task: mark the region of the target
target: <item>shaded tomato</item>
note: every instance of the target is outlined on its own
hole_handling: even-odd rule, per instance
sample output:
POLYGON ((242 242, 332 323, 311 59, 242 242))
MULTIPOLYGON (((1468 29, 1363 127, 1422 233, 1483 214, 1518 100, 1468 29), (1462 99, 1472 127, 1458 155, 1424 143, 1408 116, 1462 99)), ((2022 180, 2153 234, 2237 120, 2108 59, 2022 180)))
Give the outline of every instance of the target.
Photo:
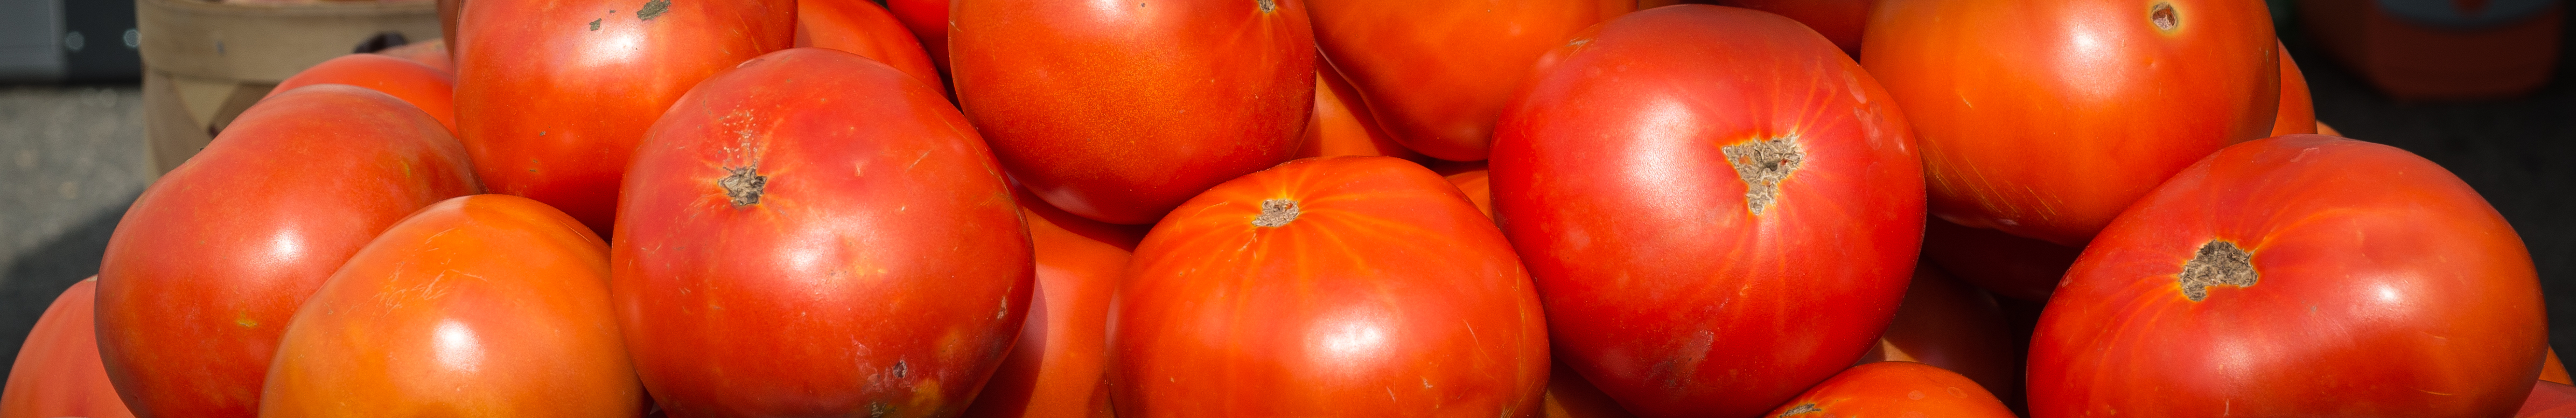
POLYGON ((1887 361, 1907 361, 1927 364, 1965 376, 1990 391, 2006 406, 2021 404, 2024 354, 2028 340, 2012 329, 2015 324, 1992 295, 1955 279, 1928 265, 1918 265, 1903 302, 1875 348, 1863 358, 1864 362, 1887 361))
POLYGON ((2563 383, 2544 381, 2536 381, 2528 396, 2513 417, 2520 418, 2562 418, 2576 415, 2576 387, 2563 383))
POLYGON ((385 93, 344 85, 315 85, 284 92, 253 105, 198 154, 154 182, 123 215, 104 252, 97 293, 97 330, 102 361, 126 404, 143 417, 246 417, 255 414, 261 385, 278 342, 294 312, 325 278, 379 233, 422 206, 479 191, 463 147, 431 116, 385 93))
POLYGON ((1938 265, 1942 270, 1955 274, 1957 278, 1991 291, 2000 296, 2027 301, 2045 301, 2082 250, 2030 238, 2026 238, 1991 229, 1965 227, 1936 217, 1926 221, 1922 261, 1938 265))
POLYGON ((1125 417, 1297 416, 1514 417, 1540 409, 1549 358, 1542 313, 1528 276, 1501 233, 1442 178, 1414 163, 1389 157, 1347 156, 1301 159, 1226 182, 1188 201, 1152 229, 1136 252, 1113 307, 1111 380, 1113 405, 1125 417))
POLYGON ((1545 392, 1540 416, 1544 418, 1633 418, 1634 416, 1618 405, 1614 400, 1587 381, 1579 374, 1566 367, 1560 361, 1551 371, 1549 383, 1545 392))
POLYGON ((2018 417, 1993 395, 1970 379, 1938 367, 1909 361, 1888 361, 1858 365, 1838 374, 1773 410, 1766 417, 1795 418, 1849 418, 1982 417, 2010 418, 2018 417))
POLYGON ((2272 127, 2268 136, 2278 136, 2294 134, 2317 134, 2321 124, 2315 120, 2315 114, 2309 88, 2303 73, 2284 47, 2276 41, 2276 45, 2280 84, 2280 104, 2272 127))
POLYGON ((2545 355, 2538 378, 2539 380, 2564 384, 2571 384, 2570 374, 2552 347, 2545 355))
POLYGON ((2503 218, 2468 186, 2439 166, 2398 148, 2320 135, 2291 135, 2233 145, 2182 171, 2111 224, 2084 252, 2048 304, 2032 342, 2028 373, 2031 408, 2037 418, 2119 413, 2161 416, 2503 416, 2527 394, 2547 350, 2539 285, 2523 243, 2503 218))
POLYGON ((637 417, 643 414, 645 394, 627 357, 609 302, 607 244, 570 216, 530 199, 505 195, 478 195, 450 199, 430 206, 396 224, 359 251, 305 302, 280 342, 260 406, 260 417, 459 416, 637 417))
POLYGON ((1549 0, 1504 2, 1381 1, 1377 0, 1310 0, 1316 45, 1331 59, 1331 65, 1354 86, 1377 124, 1389 135, 1409 149, 1434 158, 1457 161, 1484 160, 1489 155, 1496 122, 1517 88, 1532 75, 1542 54, 1570 40, 1586 28, 1637 8, 1632 0, 1549 0))
POLYGON ((1778 14, 1800 22, 1831 41, 1844 52, 1856 56, 1859 52, 1864 26, 1869 18, 1872 0, 1715 0, 1713 4, 1754 9, 1778 14))
POLYGON ((96 276, 74 284, 57 297, 31 327, 7 378, 5 392, 0 392, 0 418, 40 418, 73 416, 97 418, 133 417, 111 384, 101 360, 95 330, 96 276))
POLYGON ((456 124, 452 95, 454 84, 452 75, 419 62, 381 54, 350 54, 324 61, 281 81, 266 97, 272 97, 295 88, 318 84, 344 84, 367 88, 388 94, 425 112, 453 134, 456 124))
POLYGON ((1490 171, 1484 163, 1476 163, 1471 165, 1456 168, 1452 171, 1447 171, 1444 177, 1461 190, 1478 210, 1489 217, 1493 217, 1490 171))
POLYGON ((1908 115, 1922 145, 1932 213, 1963 226, 1996 230, 2079 248, 2124 208, 2175 172, 2227 144, 2265 137, 2279 107, 2277 51, 2268 12, 2261 2, 2229 0, 2082 0, 2039 2, 1977 2, 1930 0, 1890 0, 1875 5, 1866 29, 1861 60, 1908 115))
POLYGON ((1357 91, 1335 71, 1318 59, 1315 94, 1316 104, 1305 132, 1305 141, 1296 154, 1296 158, 1349 155, 1370 156, 1389 156, 1414 160, 1423 159, 1420 154, 1405 148, 1381 129, 1369 113, 1368 106, 1360 100, 1357 91))
POLYGON ((794 0, 693 1, 571 0, 567 1, 475 1, 464 4, 454 50, 457 68, 455 98, 459 132, 474 160, 475 170, 491 192, 529 197, 564 211, 605 236, 611 236, 621 177, 647 127, 691 87, 703 79, 760 54, 790 47, 794 38, 794 0))
POLYGON ((885 8, 869 0, 801 0, 796 3, 797 17, 794 46, 799 47, 822 47, 857 54, 898 69, 932 87, 944 91, 946 84, 913 34, 885 8))
POLYGON ((1107 395, 1106 362, 1108 312, 1113 293, 1143 232, 1142 228, 1097 222, 1055 209, 1024 192, 1015 194, 1032 239, 1036 278, 1028 314, 1013 349, 964 414, 968 417, 1106 417, 1112 415, 1107 395))
POLYGON ((766 55, 702 82, 649 131, 627 176, 612 256, 614 301, 640 376, 660 407, 676 416, 953 416, 961 411, 1003 359, 1029 308, 1033 271, 1029 236, 1003 176, 973 129, 936 90, 893 68, 853 54, 821 48, 798 48, 766 55))
POLYGON ((929 57, 942 74, 947 74, 949 70, 948 36, 951 0, 887 0, 882 5, 912 33, 925 49, 929 57))
POLYGON ((2316 123, 2317 134, 2333 136, 2341 136, 2339 131, 2321 121, 2316 123))
POLYGON ((1301 0, 1132 2, 1104 0, 1038 3, 997 0, 961 0, 952 8, 951 60, 960 105, 1014 176, 1028 190, 1057 208, 1092 219, 1119 224, 1151 224, 1183 201, 1216 184, 1286 161, 1297 151, 1314 106, 1315 52, 1301 0))
POLYGON ((433 40, 425 42, 416 42, 375 52, 379 54, 414 61, 438 70, 449 75, 452 83, 453 74, 455 70, 453 60, 447 47, 447 42, 443 40, 433 40))
POLYGON ((1747 416, 1760 413, 1852 364, 1873 344, 1903 297, 1922 235, 1922 173, 1902 117, 1865 72, 1826 40, 1788 18, 1746 9, 1680 4, 1642 11, 1609 22, 1551 54, 1557 66, 1534 78, 1500 123, 1490 178, 1495 214, 1532 271, 1545 304, 1558 357, 1639 416, 1747 416))

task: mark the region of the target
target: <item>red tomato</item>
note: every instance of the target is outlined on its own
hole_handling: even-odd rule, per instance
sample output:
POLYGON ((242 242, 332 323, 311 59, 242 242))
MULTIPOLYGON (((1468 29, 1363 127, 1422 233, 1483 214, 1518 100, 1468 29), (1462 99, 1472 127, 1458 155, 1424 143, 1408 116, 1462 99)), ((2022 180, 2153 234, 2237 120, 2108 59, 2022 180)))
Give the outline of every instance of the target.
POLYGON ((1549 358, 1542 313, 1528 276, 1502 234, 1441 177, 1412 162, 1386 157, 1349 156, 1302 159, 1226 182, 1187 202, 1152 229, 1136 252, 1113 308, 1111 378, 1113 403, 1124 417, 1349 416, 1386 417, 1514 417, 1540 409, 1549 358))
POLYGON ((97 418, 134 417, 111 384, 101 360, 95 330, 96 276, 74 284, 60 295, 34 323, 18 353, 6 382, 5 392, 0 392, 0 418, 40 418, 74 416, 97 418))
POLYGON ((297 308, 336 269, 378 233, 414 211, 442 199, 478 192, 464 148, 428 114, 389 95, 358 87, 321 84, 284 92, 252 106, 198 154, 157 180, 125 213, 105 249, 97 293, 97 326, 101 357, 121 396, 139 417, 249 417, 256 412, 260 388, 278 341, 297 308))
MULTIPOLYGON (((448 74, 452 84, 453 74, 455 70, 452 58, 444 40, 432 40, 425 42, 416 42, 383 50, 376 52, 377 54, 410 60, 439 70, 443 73, 448 74)), ((453 109, 451 105, 450 114, 453 109)))
POLYGON ((1987 417, 2012 418, 2017 416, 1993 395, 1970 379, 1938 367, 1907 361, 1889 361, 1858 365, 1836 375, 1775 409, 1765 416, 1786 418, 1833 417, 1874 418, 1955 417, 1966 418, 1987 417))
POLYGON ((2321 135, 2291 135, 2233 145, 2178 173, 2114 222, 2087 248, 2049 302, 2032 342, 2028 375, 2032 412, 2038 417, 2120 414, 2163 416, 2504 416, 2527 394, 2547 350, 2539 285, 2523 244, 2505 220, 2467 185, 2439 166, 2397 148, 2321 135))
POLYGON ((457 70, 455 97, 460 136, 473 156, 475 170, 492 192, 530 197, 566 212, 603 235, 611 235, 621 177, 647 127, 698 81, 761 54, 790 47, 794 37, 794 0, 692 1, 568 0, 564 1, 476 1, 464 5, 455 51, 457 70))
POLYGON ((1859 52, 1864 27, 1869 17, 1872 0, 1716 0, 1715 4, 1761 10, 1781 15, 1799 21, 1834 43, 1842 51, 1856 56, 1859 52))
POLYGON ((384 232, 338 269, 295 316, 280 344, 260 404, 260 417, 461 416, 641 417, 645 396, 626 353, 609 303, 607 245, 573 218, 533 200, 509 195, 479 195, 450 199, 427 207, 384 232))
POLYGON ((1966 227, 1993 229, 2078 248, 2132 202, 2177 171, 2227 144, 2264 137, 2273 122, 2280 90, 2272 25, 2263 3, 2237 0, 2082 0, 2014 2, 1922 0, 1890 0, 1875 5, 1864 37, 1862 61, 1905 111, 1920 137, 1933 214, 1966 227))
POLYGON ((1055 209, 1024 193, 1015 194, 1024 218, 1028 222, 1037 274, 1028 318, 1023 322, 1015 347, 964 414, 968 417, 1111 417, 1106 377, 1107 321, 1112 295, 1144 230, 1135 227, 1100 223, 1055 209))
POLYGON ((2286 47, 2280 46, 2276 40, 2278 68, 2281 89, 2280 94, 2280 104, 2269 136, 2279 136, 2293 134, 2315 134, 2321 125, 2316 120, 2309 88, 2302 71, 2287 52, 2286 47))
POLYGON ((1560 362, 1552 369, 1540 414, 1541 418, 1634 418, 1633 414, 1620 407, 1616 402, 1575 372, 1560 362))
POLYGON ((2567 384, 2547 381, 2537 381, 2533 386, 2527 398, 2513 417, 2520 418, 2562 418, 2576 415, 2576 387, 2567 384))
POLYGON ((1476 164, 1471 168, 1464 168, 1445 176, 1451 183, 1460 189, 1477 208, 1481 212, 1490 218, 1493 216, 1490 171, 1484 164, 1476 164))
POLYGON ((456 127, 452 96, 454 84, 453 75, 419 62, 386 55, 372 54, 351 54, 327 60, 283 80, 266 96, 271 97, 298 87, 319 84, 343 84, 363 87, 391 95, 425 112, 452 133, 456 127))
POLYGON ((1960 279, 2005 297, 2028 301, 2045 301, 2082 250, 2035 239, 2021 237, 1990 229, 1964 227, 1934 217, 1926 222, 1922 260, 1937 265, 1946 272, 1954 273, 1960 279))
POLYGON ((1371 156, 1390 156, 1412 160, 1422 159, 1419 154, 1405 148, 1381 129, 1369 113, 1368 106, 1359 100, 1357 91, 1335 71, 1318 59, 1317 78, 1315 93, 1316 103, 1308 126, 1305 131, 1305 141, 1296 154, 1296 158, 1348 155, 1371 156))
POLYGON ((870 0, 803 0, 797 2, 797 18, 794 46, 799 47, 820 47, 858 54, 898 69, 934 88, 944 90, 946 85, 921 45, 894 15, 870 0))
POLYGON ((1896 309, 1914 266, 1923 223, 1922 173, 1903 119, 1870 77, 1828 41, 1785 17, 1745 9, 1684 4, 1642 11, 1609 22, 1553 53, 1556 67, 1533 78, 1499 126, 1490 180, 1495 212, 1542 290, 1558 358, 1641 416, 1748 416, 1762 412, 1850 365, 1871 346, 1896 309))
POLYGON ((1879 344, 1863 361, 1905 361, 1923 363, 1957 373, 1992 391, 2006 406, 2023 403, 2022 379, 2026 339, 2013 330, 2014 323, 1992 295, 1954 279, 1929 265, 1919 265, 1894 318, 1880 338, 1879 344))
POLYGON ((951 5, 949 0, 888 0, 883 4, 921 43, 932 61, 943 75, 949 72, 948 36, 950 21, 949 16, 951 5))
POLYGON ((954 6, 951 55, 959 102, 1020 184, 1053 206, 1091 219, 1120 224, 1151 224, 1181 202, 1218 183, 1280 163, 1296 152, 1314 106, 1315 52, 1301 0, 1221 1, 1212 0, 1039 2, 964 0, 954 6))
POLYGON ((651 393, 672 416, 952 416, 962 411, 1003 359, 1029 308, 1033 272, 1029 235, 999 169, 974 130, 936 90, 891 67, 846 52, 799 47, 763 56, 701 83, 650 130, 627 175, 612 255, 615 299, 639 374, 651 393))
POLYGON ((2564 384, 2576 384, 2571 382, 2570 375, 2563 363, 2553 349, 2548 350, 2540 371, 2539 380, 2564 384))
POLYGON ((1313 0, 1315 43, 1331 58, 1331 65, 1354 86, 1379 127, 1406 147, 1430 157, 1456 161, 1486 160, 1497 122, 1515 90, 1532 75, 1541 55, 1568 41, 1588 27, 1632 10, 1637 4, 1630 0, 1550 0, 1501 2, 1388 1, 1374 0, 1313 0))

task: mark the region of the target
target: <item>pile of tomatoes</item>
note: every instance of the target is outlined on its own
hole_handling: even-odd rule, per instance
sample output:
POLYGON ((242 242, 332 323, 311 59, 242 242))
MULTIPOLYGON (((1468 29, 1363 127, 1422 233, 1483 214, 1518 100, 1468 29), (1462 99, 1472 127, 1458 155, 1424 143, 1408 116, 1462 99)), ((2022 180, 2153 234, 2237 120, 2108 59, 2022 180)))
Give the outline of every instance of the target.
POLYGON ((2499 416, 2576 405, 2547 345, 2538 284, 2521 240, 2485 200, 2441 167, 2396 148, 2325 135, 2259 0, 1812 0, 1673 5, 1629 1, 1130 0, 1126 1, 866 0, 474 0, 449 3, 453 39, 328 61, 288 81, 140 197, 117 227, 97 278, 63 295, 17 362, 0 415, 303 416, 1459 416, 2499 416))

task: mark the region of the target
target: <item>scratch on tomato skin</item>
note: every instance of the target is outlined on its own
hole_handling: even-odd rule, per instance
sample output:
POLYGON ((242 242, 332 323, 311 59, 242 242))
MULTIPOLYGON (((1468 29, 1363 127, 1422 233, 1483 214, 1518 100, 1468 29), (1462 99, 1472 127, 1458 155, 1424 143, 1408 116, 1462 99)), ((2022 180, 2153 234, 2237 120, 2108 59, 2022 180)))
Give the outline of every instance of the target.
POLYGON ((2442 396, 2453 396, 2453 394, 2449 393, 2436 392, 2419 388, 2418 391, 2430 394, 2442 396))

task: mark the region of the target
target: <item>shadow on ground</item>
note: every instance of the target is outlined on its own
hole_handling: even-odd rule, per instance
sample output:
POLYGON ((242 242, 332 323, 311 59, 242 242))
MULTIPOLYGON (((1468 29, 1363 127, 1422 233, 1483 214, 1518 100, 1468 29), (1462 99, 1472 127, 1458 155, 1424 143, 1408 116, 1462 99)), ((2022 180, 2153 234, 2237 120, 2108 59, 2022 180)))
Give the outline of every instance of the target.
MULTIPOLYGON (((32 326, 58 295, 73 284, 98 273, 103 252, 116 225, 125 212, 125 205, 119 205, 112 209, 93 214, 73 226, 64 233, 8 260, 5 272, 0 275, 0 304, 0 341, 14 342, 0 346, 0 358, 14 359, 32 326)), ((0 362, 0 376, 7 375, 12 362, 0 362)), ((125 197, 131 202, 140 192, 125 197)))

